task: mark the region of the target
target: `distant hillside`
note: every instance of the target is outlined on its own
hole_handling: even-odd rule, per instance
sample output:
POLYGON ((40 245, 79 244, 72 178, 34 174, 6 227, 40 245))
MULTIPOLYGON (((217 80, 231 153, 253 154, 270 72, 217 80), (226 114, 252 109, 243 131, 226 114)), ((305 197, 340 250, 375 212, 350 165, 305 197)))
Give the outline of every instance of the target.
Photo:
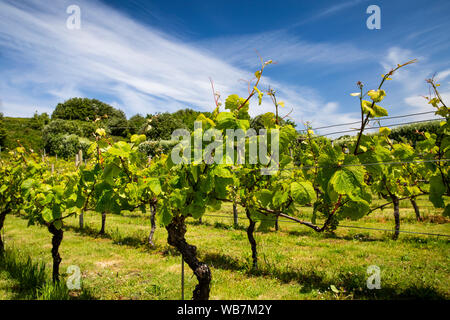
POLYGON ((24 147, 34 149, 32 150, 38 151, 43 148, 43 143, 41 130, 35 128, 33 118, 20 118, 4 117, 3 124, 6 130, 7 136, 5 146, 8 149, 13 149, 18 146, 16 141, 19 140, 24 147))

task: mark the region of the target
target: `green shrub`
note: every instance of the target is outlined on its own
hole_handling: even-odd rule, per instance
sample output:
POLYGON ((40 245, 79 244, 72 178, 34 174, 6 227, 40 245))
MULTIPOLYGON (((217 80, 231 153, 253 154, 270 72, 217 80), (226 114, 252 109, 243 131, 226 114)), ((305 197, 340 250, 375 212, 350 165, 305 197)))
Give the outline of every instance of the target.
POLYGON ((36 111, 32 119, 31 117, 30 124, 31 128, 35 129, 36 130, 42 130, 44 126, 48 124, 50 121, 50 119, 47 113, 42 113, 40 116, 36 111))
POLYGON ((94 133, 96 129, 96 125, 92 122, 72 121, 58 119, 52 121, 47 125, 43 128, 42 132, 44 143, 52 136, 63 134, 74 134, 81 137, 89 138, 93 137, 93 133, 94 133))
MULTIPOLYGON (((59 103, 52 114, 52 120, 60 119, 65 120, 76 120, 93 124, 93 120, 99 120, 103 127, 108 127, 109 131, 112 135, 126 137, 128 133, 128 122, 124 112, 113 107, 99 100, 86 98, 72 98, 63 103, 59 103)), ((77 134, 84 137, 86 135, 77 134)))
POLYGON ((393 128, 389 136, 389 138, 399 142, 405 141, 406 142, 410 142, 414 148, 418 141, 422 141, 425 139, 421 132, 437 133, 440 126, 440 121, 429 121, 431 122, 418 123, 396 127, 397 128, 393 128))
POLYGON ((45 147, 49 154, 58 155, 59 157, 67 159, 74 156, 80 151, 81 149, 86 156, 88 150, 91 143, 88 139, 80 137, 74 134, 67 135, 62 134, 46 137, 45 143, 45 147))

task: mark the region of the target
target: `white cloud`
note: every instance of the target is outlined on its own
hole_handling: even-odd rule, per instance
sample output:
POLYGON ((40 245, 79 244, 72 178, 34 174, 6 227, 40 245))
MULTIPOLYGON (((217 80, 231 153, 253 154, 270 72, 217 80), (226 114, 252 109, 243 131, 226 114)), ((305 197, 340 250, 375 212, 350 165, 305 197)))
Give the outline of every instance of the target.
POLYGON ((350 1, 341 1, 337 4, 331 6, 324 10, 322 10, 316 14, 291 26, 291 28, 297 27, 317 20, 333 15, 346 9, 349 9, 363 2, 365 2, 368 0, 352 0, 350 1))
MULTIPOLYGON (((412 117, 401 118, 397 121, 410 122, 438 118, 433 114, 434 108, 423 98, 429 94, 428 86, 425 80, 433 75, 440 66, 439 65, 428 61, 427 57, 421 56, 411 50, 404 49, 399 47, 388 48, 385 58, 380 62, 386 72, 397 65, 404 63, 415 58, 418 59, 417 63, 403 67, 392 75, 393 80, 386 83, 387 98, 381 103, 388 106, 389 114, 402 115, 426 112, 432 112, 422 115, 416 115, 412 117)), ((450 90, 450 85, 441 85, 442 96, 447 98, 447 94, 450 90)), ((443 79, 450 74, 450 70, 445 70, 439 73, 435 76, 443 79)))
POLYGON ((298 36, 283 30, 237 36, 219 37, 211 39, 206 39, 196 44, 220 56, 228 62, 234 65, 239 65, 247 67, 256 67, 260 62, 257 56, 257 52, 264 58, 273 58, 279 65, 300 65, 315 64, 325 66, 340 64, 348 64, 376 58, 376 55, 370 51, 359 48, 350 43, 340 42, 313 42, 307 41, 298 36))
MULTIPOLYGON (((253 61, 258 61, 251 46, 265 37, 264 56, 275 56, 280 63, 295 61, 325 63, 348 63, 367 58, 367 52, 359 50, 349 44, 315 44, 294 38, 282 33, 271 33, 247 37, 247 46, 244 50, 248 64, 239 68, 205 48, 205 43, 190 44, 135 21, 111 8, 94 1, 80 1, 81 15, 81 30, 70 30, 66 28, 66 8, 71 2, 59 1, 51 5, 35 0, 19 3, 7 0, 0 3, 0 46, 6 59, 0 66, 2 73, 0 94, 3 98, 4 112, 8 115, 30 116, 35 108, 42 112, 50 112, 57 103, 74 96, 94 96, 123 109, 128 115, 172 111, 187 107, 210 111, 213 106, 213 97, 208 77, 213 78, 216 89, 224 99, 230 94, 235 93, 246 96, 248 87, 238 80, 252 78, 253 61)), ((264 76, 262 83, 264 88, 269 84, 279 90, 279 99, 286 101, 286 112, 293 108, 292 116, 297 122, 310 121, 316 126, 338 121, 348 121, 356 118, 354 114, 340 112, 338 103, 326 101, 314 90, 310 88, 286 84, 264 76)), ((261 107, 252 102, 251 115, 274 110, 267 98, 261 107)), ((222 48, 228 46, 227 42, 220 38, 216 44, 222 48)), ((235 51, 231 60, 243 58, 235 51)))
POLYGON ((448 69, 443 71, 442 71, 436 74, 436 77, 435 77, 437 81, 441 81, 445 79, 449 76, 450 76, 450 69, 448 69))
POLYGON ((164 111, 187 106, 204 108, 211 106, 212 98, 208 77, 213 77, 217 87, 228 93, 240 90, 239 78, 249 78, 251 73, 233 67, 210 55, 207 55, 196 49, 146 26, 140 25, 129 18, 105 6, 91 2, 84 2, 80 4, 82 15, 82 30, 67 30, 65 23, 66 16, 64 3, 59 2, 52 6, 36 1, 30 1, 27 6, 7 1, 0 3, 0 45, 9 60, 14 62, 18 67, 12 71, 3 66, 2 90, 5 112, 14 114, 18 111, 9 106, 12 100, 6 87, 14 87, 18 92, 20 88, 35 87, 38 92, 27 92, 28 97, 43 101, 42 95, 52 95, 54 103, 87 92, 95 92, 101 95, 114 96, 126 113, 164 111))

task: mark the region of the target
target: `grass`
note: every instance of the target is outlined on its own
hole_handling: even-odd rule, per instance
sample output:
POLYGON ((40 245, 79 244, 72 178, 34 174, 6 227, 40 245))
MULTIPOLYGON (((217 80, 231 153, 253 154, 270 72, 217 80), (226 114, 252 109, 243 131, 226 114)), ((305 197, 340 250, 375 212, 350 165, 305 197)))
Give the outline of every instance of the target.
MULTIPOLYGON (((57 283, 55 284, 49 280, 49 276, 46 272, 45 264, 43 261, 33 262, 30 256, 26 256, 20 249, 8 248, 0 257, 0 299, 7 299, 20 300, 24 299, 51 300, 68 300, 72 298, 64 282, 57 283)), ((86 291, 80 290, 81 297, 86 298, 90 298, 86 291)))
MULTIPOLYGON (((206 214, 202 224, 188 219, 187 241, 197 246, 200 258, 212 268, 212 280, 211 299, 403 299, 413 298, 434 299, 450 299, 449 238, 401 233, 398 241, 391 240, 392 232, 346 228, 339 228, 332 234, 318 234, 308 228, 292 223, 280 222, 280 231, 255 234, 258 245, 260 270, 256 271, 251 270, 251 254, 245 231, 247 222, 240 208, 240 224, 236 229, 233 225, 231 205, 225 204, 220 211, 206 214), (367 268, 372 264, 381 268, 381 290, 370 290, 366 288, 367 268), (339 292, 331 290, 333 284, 339 292)), ((85 214, 85 228, 80 231, 76 217, 67 220, 63 242, 60 249, 62 259, 61 269, 64 273, 70 265, 78 265, 82 274, 82 286, 92 299, 180 299, 181 256, 166 243, 167 234, 164 228, 158 227, 154 237, 155 247, 151 247, 146 243, 151 224, 149 215, 136 212, 125 212, 120 215, 108 215, 106 223, 106 235, 98 236, 102 217, 97 213, 85 214)), ((38 226, 27 227, 27 221, 17 216, 8 216, 5 222, 6 245, 20 251, 38 261, 43 261, 47 267, 51 268, 51 236, 46 229, 38 226)), ((414 210, 406 203, 402 203, 401 214, 401 230, 445 234, 450 234, 449 221, 441 217, 431 208, 423 208, 424 223, 415 221, 414 210)), ((342 221, 340 224, 393 230, 392 209, 387 208, 383 211, 377 211, 359 221, 342 221)), ((0 299, 12 299, 16 280, 0 271, 0 299)), ((185 288, 185 297, 189 299, 197 281, 186 265, 185 288)), ((306 220, 310 219, 310 208, 304 208, 304 214, 298 214, 306 220)), ((418 199, 419 206, 430 206, 426 200, 418 199)))

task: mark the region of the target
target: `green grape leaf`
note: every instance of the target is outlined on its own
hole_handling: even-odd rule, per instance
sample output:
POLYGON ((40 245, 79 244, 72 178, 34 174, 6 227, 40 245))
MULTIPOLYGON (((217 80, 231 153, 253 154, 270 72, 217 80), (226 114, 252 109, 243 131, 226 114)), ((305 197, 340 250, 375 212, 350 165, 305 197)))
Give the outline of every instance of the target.
POLYGON ((112 190, 105 190, 101 196, 98 200, 95 209, 95 211, 99 212, 103 212, 110 211, 111 199, 113 192, 112 190))
POLYGON ((61 230, 62 226, 62 222, 61 220, 57 220, 53 222, 53 226, 54 225, 56 229, 61 230))
POLYGON ((234 113, 228 112, 222 112, 217 115, 216 121, 217 123, 217 129, 221 130, 224 129, 234 129, 238 127, 238 123, 233 114, 234 113))
POLYGON ((172 217, 169 205, 168 205, 164 204, 166 205, 161 206, 161 211, 160 209, 158 217, 161 225, 166 226, 171 222, 172 218, 172 217))
POLYGON ((443 183, 441 175, 437 173, 437 174, 434 175, 430 177, 430 190, 429 199, 433 204, 436 208, 444 208, 444 201, 442 196, 446 191, 445 187, 443 183))
POLYGON ((245 131, 249 129, 250 128, 250 124, 249 120, 245 119, 239 119, 237 120, 238 128, 243 130, 245 131))
POLYGON ((338 194, 345 195, 349 195, 353 194, 354 190, 361 187, 364 177, 364 172, 359 170, 354 170, 357 168, 347 167, 340 170, 336 171, 330 180, 328 184, 328 189, 331 194, 332 190, 338 194))
POLYGON ((133 144, 137 145, 145 141, 146 141, 146 135, 136 135, 136 134, 131 136, 131 140, 130 140, 133 144))
POLYGON ((61 218, 61 214, 62 214, 61 210, 61 206, 56 204, 54 204, 52 208, 52 217, 53 219, 57 219, 61 218))
MULTIPOLYGON (((198 219, 203 216, 203 215, 205 212, 205 205, 202 203, 197 203, 197 202, 190 205, 187 210, 192 216, 194 219, 198 219)), ((202 202, 204 202, 203 200, 202 202)))
POLYGON ((108 153, 115 156, 124 158, 128 158, 130 154, 131 150, 131 148, 129 144, 124 141, 120 141, 116 143, 112 146, 112 147, 108 149, 108 153))
POLYGON ((281 127, 279 135, 279 147, 281 151, 285 150, 292 142, 294 142, 297 135, 297 131, 290 125, 285 126, 281 127))
POLYGON ((148 180, 148 185, 151 191, 156 195, 162 194, 161 193, 162 191, 160 182, 158 178, 150 178, 149 182, 148 180))
POLYGON ((383 89, 379 89, 377 90, 371 90, 367 93, 370 98, 375 102, 380 102, 386 95, 385 91, 383 89))
POLYGON ((114 183, 114 178, 116 178, 119 174, 121 170, 117 165, 113 163, 110 163, 106 165, 104 170, 103 173, 103 178, 108 184, 113 185, 114 183))
POLYGON ((46 207, 42 210, 41 216, 42 215, 43 220, 49 223, 53 220, 53 216, 52 211, 50 208, 46 207))
POLYGON ((263 207, 267 207, 271 204, 272 200, 272 193, 270 190, 266 189, 263 189, 256 192, 256 196, 261 203, 263 207))
POLYGON ((240 100, 241 99, 238 95, 234 94, 229 96, 228 96, 225 102, 225 109, 229 110, 232 112, 236 110, 241 105, 240 100))
POLYGON ((80 188, 77 192, 77 196, 75 205, 79 208, 82 208, 84 205, 86 199, 81 192, 81 190, 80 188))
POLYGON ((443 216, 448 217, 450 217, 450 204, 447 204, 444 210, 443 215, 443 216))
POLYGON ((307 182, 293 182, 290 186, 290 192, 291 196, 297 203, 301 205, 308 204, 316 200, 316 194, 313 187, 311 183, 307 182))
POLYGON ((372 109, 373 109, 375 115, 373 116, 377 117, 381 117, 388 116, 388 113, 386 109, 382 107, 375 104, 374 105, 372 109))
POLYGON ((279 190, 275 192, 272 199, 272 202, 275 208, 279 208, 280 207, 288 200, 289 194, 288 192, 281 190, 279 190))
POLYGON ((265 128, 265 129, 269 129, 274 128, 276 123, 275 118, 275 114, 271 112, 267 112, 267 113, 261 115, 260 118, 261 123, 262 123, 265 128))
POLYGON ((364 200, 360 200, 358 201, 350 201, 346 203, 345 204, 345 205, 341 207, 338 213, 338 216, 340 219, 345 218, 349 218, 353 220, 357 220, 361 218, 369 212, 370 208, 370 206, 368 202, 364 200))
POLYGON ((231 178, 232 176, 232 175, 228 168, 222 165, 219 165, 215 166, 213 170, 212 169, 213 175, 223 178, 231 178))
POLYGON ((391 132, 391 129, 387 127, 382 127, 379 129, 379 133, 384 136, 389 136, 391 132))

